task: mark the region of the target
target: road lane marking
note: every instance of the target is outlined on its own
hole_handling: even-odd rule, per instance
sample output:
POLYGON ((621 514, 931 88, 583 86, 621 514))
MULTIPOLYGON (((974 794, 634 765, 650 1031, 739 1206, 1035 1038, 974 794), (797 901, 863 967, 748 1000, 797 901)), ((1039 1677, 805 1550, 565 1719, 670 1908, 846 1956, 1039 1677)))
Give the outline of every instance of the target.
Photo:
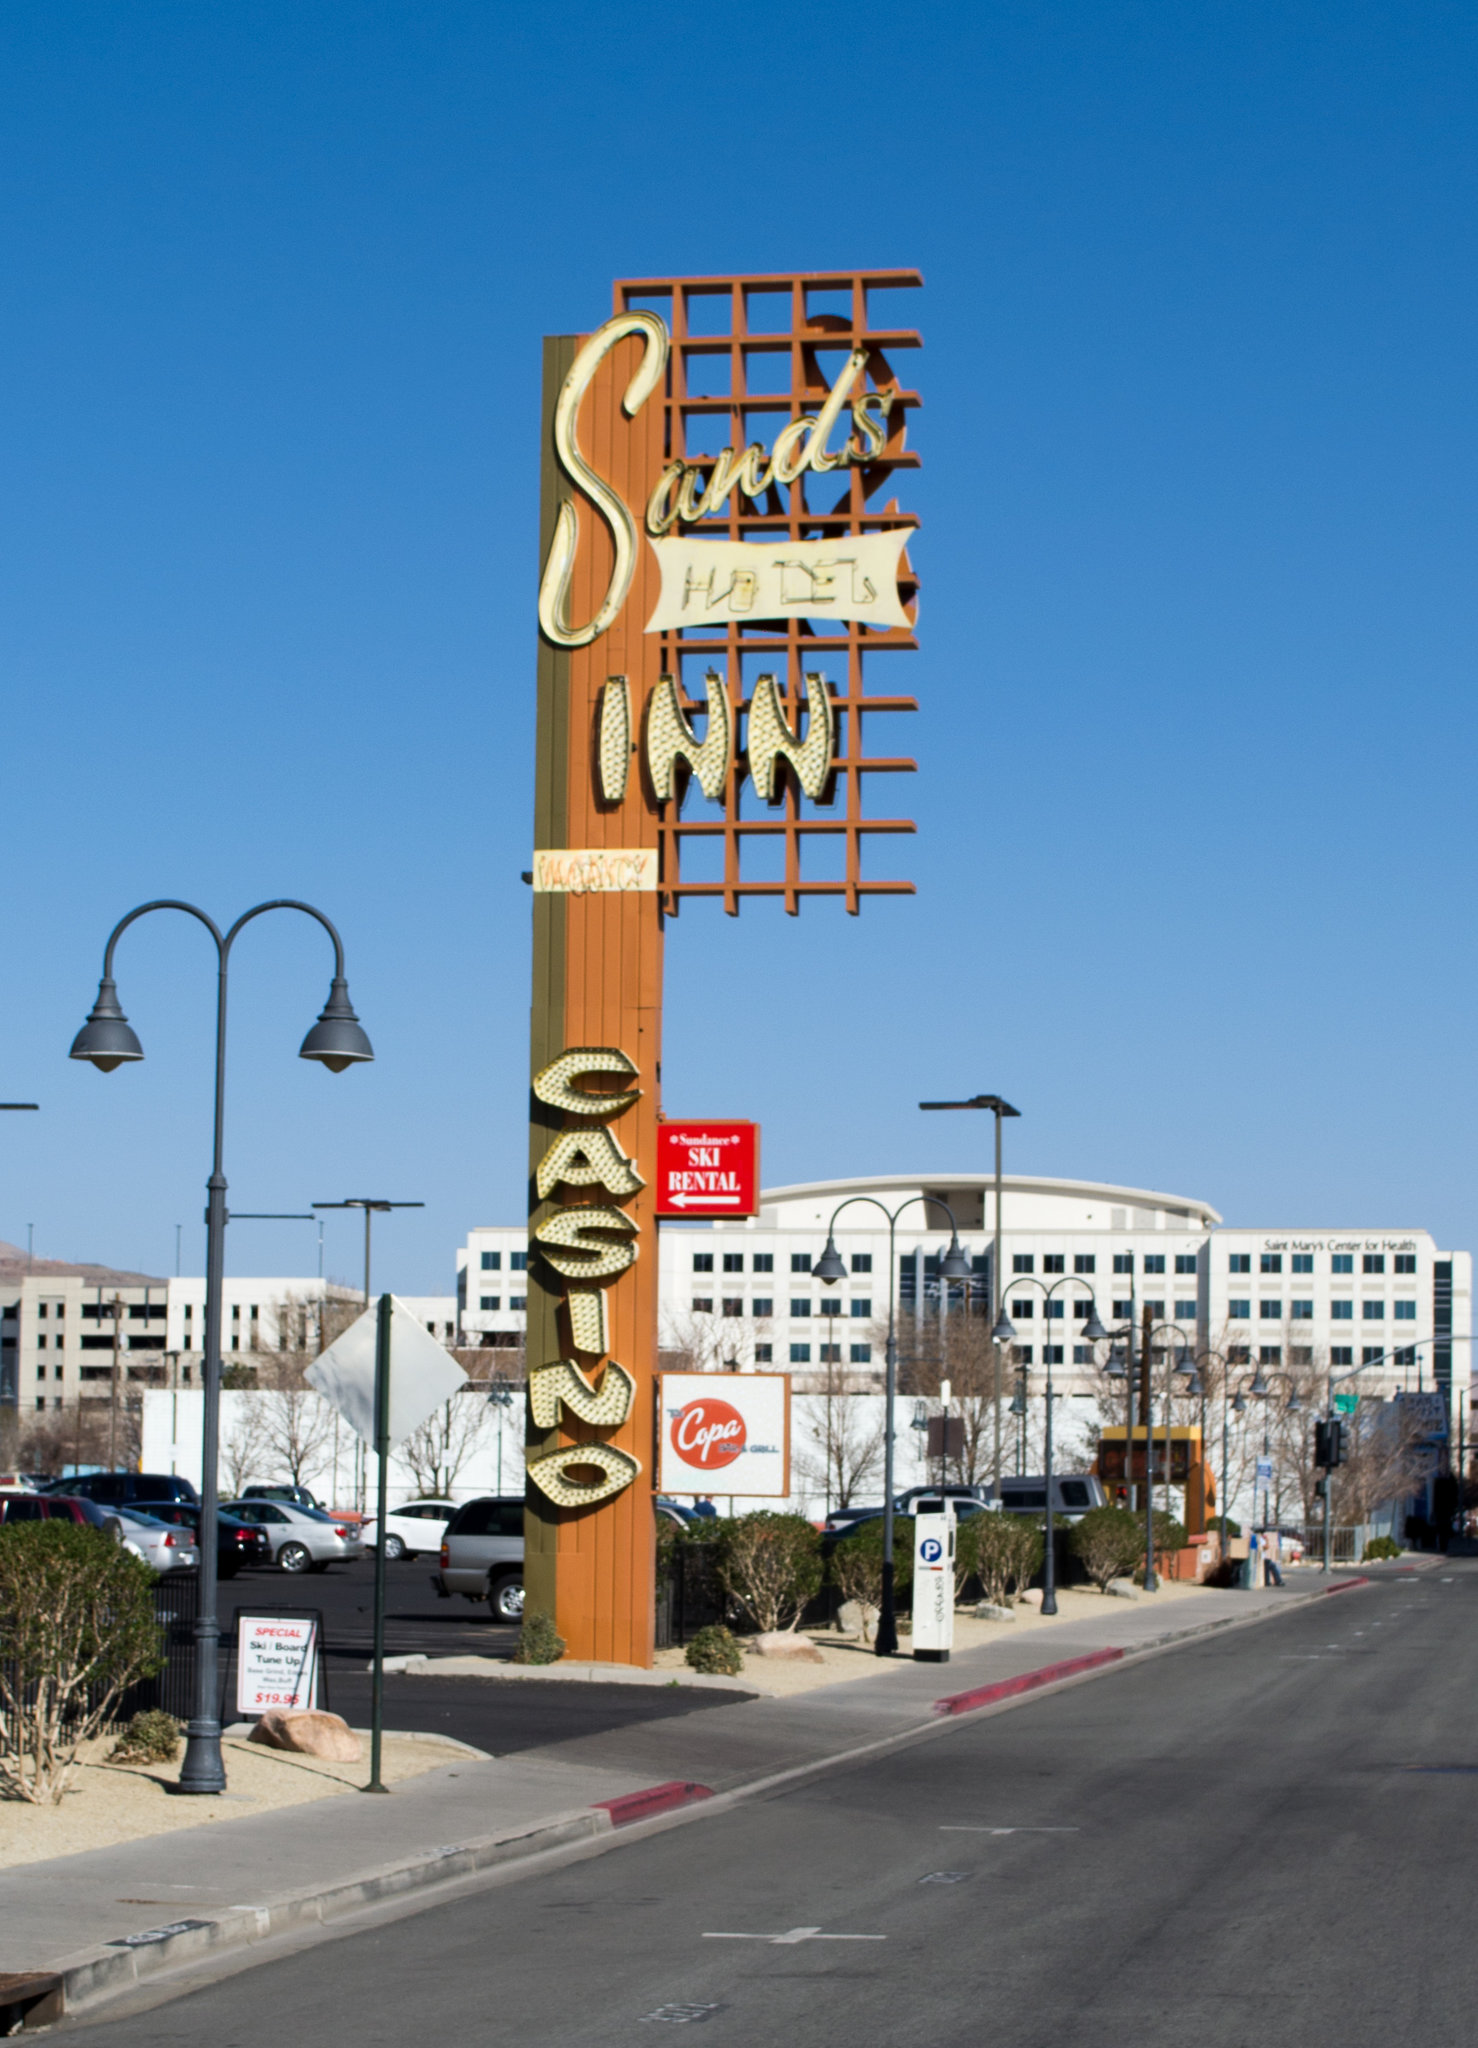
POLYGON ((973 1824, 940 1824, 940 1831, 951 1832, 979 1832, 994 1836, 1007 1836, 1022 1833, 1037 1833, 1056 1834, 1082 1831, 1075 1827, 1004 1827, 973 1824))
POLYGON ((882 1935, 829 1933, 816 1926, 795 1927, 781 1934, 763 1934, 743 1932, 704 1932, 703 1939, 727 1939, 760 1941, 773 1945, 795 1945, 812 1940, 833 1941, 880 1941, 888 1938, 882 1935))
POLYGON ((642 2022, 661 2021, 681 2024, 705 2021, 712 2013, 722 2009, 719 2004, 676 2003, 664 2005, 639 2017, 642 2022))
POLYGON ((921 1884, 952 1884, 968 1880, 970 1873, 963 1871, 935 1871, 924 1875, 917 1881, 921 1884))

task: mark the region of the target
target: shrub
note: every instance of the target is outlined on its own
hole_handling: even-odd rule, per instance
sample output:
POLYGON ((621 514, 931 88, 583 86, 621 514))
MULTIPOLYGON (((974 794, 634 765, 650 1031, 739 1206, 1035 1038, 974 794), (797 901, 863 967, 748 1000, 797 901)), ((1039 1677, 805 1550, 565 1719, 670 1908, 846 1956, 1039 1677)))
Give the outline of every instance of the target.
POLYGON ((532 1612, 524 1616, 512 1662, 524 1665, 550 1665, 560 1661, 566 1649, 565 1640, 557 1633, 553 1618, 546 1613, 532 1612))
POLYGON ((138 1712, 130 1719, 108 1757, 108 1762, 171 1762, 179 1754, 181 1726, 173 1716, 163 1710, 151 1709, 138 1712))
POLYGON ((125 1688, 164 1667, 163 1637, 152 1606, 155 1576, 148 1566, 100 1531, 57 1519, 0 1528, 0 1793, 36 1804, 61 1802, 81 1744, 99 1732, 125 1688))
MULTIPOLYGON (((884 1528, 882 1517, 866 1521, 857 1532, 837 1543, 830 1558, 830 1579, 844 1601, 853 1601, 876 1612, 881 1608, 884 1528)), ((895 1597, 911 1587, 915 1527, 912 1517, 894 1516, 894 1567, 895 1597)))
POLYGON ((1187 1547, 1187 1533, 1183 1524, 1176 1520, 1166 1511, 1156 1509, 1154 1516, 1154 1527, 1155 1545, 1157 1554, 1172 1552, 1187 1547))
POLYGON ((1001 1606, 1025 1589, 1042 1562, 1045 1549, 1045 1530, 1026 1517, 1003 1512, 986 1512, 968 1517, 961 1525, 957 1545, 957 1562, 966 1577, 971 1570, 977 1575, 986 1600, 1001 1606))
POLYGON ((1397 1541, 1388 1536, 1380 1536, 1367 1541, 1362 1552, 1362 1562, 1367 1562, 1398 1558, 1404 1554, 1402 1547, 1397 1541))
POLYGON ((822 1584, 823 1570, 819 1532, 803 1516, 769 1511, 758 1511, 724 1522, 719 1542, 719 1577, 726 1591, 760 1631, 795 1628, 806 1605, 822 1584))
POLYGON ((710 1624, 698 1630, 685 1650, 685 1660, 690 1667, 701 1673, 732 1676, 738 1675, 743 1667, 743 1655, 739 1642, 727 1627, 720 1624, 710 1624))
POLYGON ((1102 1590, 1115 1578, 1130 1575, 1143 1561, 1145 1537, 1142 1517, 1125 1509, 1105 1505, 1086 1514, 1071 1528, 1069 1539, 1070 1547, 1082 1563, 1090 1579, 1102 1590))

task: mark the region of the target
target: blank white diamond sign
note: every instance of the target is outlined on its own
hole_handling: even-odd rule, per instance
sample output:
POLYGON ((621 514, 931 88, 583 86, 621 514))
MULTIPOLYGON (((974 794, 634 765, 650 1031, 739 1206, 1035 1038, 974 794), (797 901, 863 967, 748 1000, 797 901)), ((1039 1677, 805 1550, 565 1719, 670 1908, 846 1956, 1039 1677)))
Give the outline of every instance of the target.
MULTIPOLYGON (((392 1296, 390 1360, 389 1442, 396 1447, 464 1385, 468 1376, 410 1310, 392 1296)), ((362 1314, 305 1372, 304 1378, 335 1408, 350 1426, 373 1449, 375 1442, 375 1370, 378 1312, 377 1303, 362 1314)))

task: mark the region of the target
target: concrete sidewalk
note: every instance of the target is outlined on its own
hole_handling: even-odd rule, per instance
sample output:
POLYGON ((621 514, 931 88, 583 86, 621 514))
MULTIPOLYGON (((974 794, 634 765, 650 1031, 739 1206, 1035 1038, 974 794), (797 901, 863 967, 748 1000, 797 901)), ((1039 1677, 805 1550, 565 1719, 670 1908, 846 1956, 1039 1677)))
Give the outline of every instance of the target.
POLYGON ((249 1948, 308 1925, 346 1917, 384 1900, 419 1894, 514 1859, 607 1835, 612 1828, 707 1792, 734 1794, 943 1726, 936 1702, 1111 1649, 1132 1656, 1299 1607, 1335 1589, 1320 1585, 1254 1593, 1208 1591, 1196 1604, 1196 1619, 1171 1623, 1149 1600, 1132 1606, 1106 1602, 1103 1617, 970 1651, 946 1665, 915 1664, 789 1697, 752 1699, 658 1722, 644 1722, 486 1761, 461 1757, 380 1797, 349 1795, 269 1815, 230 1820, 229 1794, 213 1824, 0 1872, 0 1971, 57 1973, 68 2011, 95 2011, 147 1980, 211 1954, 249 1948), (674 1787, 651 1805, 634 1798, 655 1786, 674 1787))

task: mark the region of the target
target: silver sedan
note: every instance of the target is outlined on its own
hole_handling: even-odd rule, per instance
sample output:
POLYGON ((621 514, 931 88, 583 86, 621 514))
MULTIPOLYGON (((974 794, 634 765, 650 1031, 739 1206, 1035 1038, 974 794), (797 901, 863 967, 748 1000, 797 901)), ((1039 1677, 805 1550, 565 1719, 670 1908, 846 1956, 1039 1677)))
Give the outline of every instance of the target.
POLYGON ((160 1574, 198 1568, 199 1559, 194 1532, 186 1527, 171 1525, 146 1514, 139 1514, 122 1507, 109 1510, 109 1522, 123 1547, 140 1557, 160 1574))
POLYGON ((292 1574, 326 1570, 331 1563, 359 1558, 364 1547, 353 1524, 337 1519, 323 1511, 277 1500, 246 1499, 222 1503, 227 1512, 266 1529, 277 1568, 292 1574))

